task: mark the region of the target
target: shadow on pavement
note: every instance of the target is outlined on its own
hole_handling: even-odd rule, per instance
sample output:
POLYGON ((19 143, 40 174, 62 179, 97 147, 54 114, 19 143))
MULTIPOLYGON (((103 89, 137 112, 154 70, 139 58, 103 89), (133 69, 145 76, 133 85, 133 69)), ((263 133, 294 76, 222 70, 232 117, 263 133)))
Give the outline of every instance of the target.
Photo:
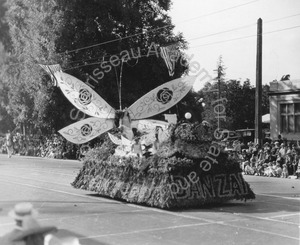
MULTIPOLYGON (((242 201, 235 200, 217 204, 207 204, 200 208, 178 209, 167 210, 165 211, 178 212, 193 212, 197 211, 202 212, 217 212, 240 213, 270 213, 283 211, 288 212, 299 212, 300 210, 299 204, 299 200, 293 199, 295 200, 289 199, 277 199, 273 197, 267 198, 269 197, 262 197, 258 194, 254 200, 242 201)), ((98 197, 100 198, 104 198, 108 200, 114 200, 119 201, 114 204, 133 204, 135 203, 128 203, 121 200, 115 199, 97 194, 88 194, 88 196, 98 197)), ((293 193, 273 193, 271 194, 283 197, 299 197, 300 195, 293 193)), ((148 206, 140 204, 135 204, 135 205, 143 207, 148 207, 148 206)), ((150 207, 155 209, 162 210, 161 209, 154 207, 150 207)))
POLYGON ((203 208, 184 210, 176 210, 173 212, 182 212, 186 213, 193 212, 211 212, 242 213, 246 214, 255 213, 268 213, 283 212, 281 211, 288 212, 299 212, 300 210, 299 205, 299 201, 294 200, 290 200, 284 199, 286 200, 276 203, 273 198, 272 201, 256 200, 244 202, 233 202, 233 201, 225 203, 210 205, 203 206, 203 208))

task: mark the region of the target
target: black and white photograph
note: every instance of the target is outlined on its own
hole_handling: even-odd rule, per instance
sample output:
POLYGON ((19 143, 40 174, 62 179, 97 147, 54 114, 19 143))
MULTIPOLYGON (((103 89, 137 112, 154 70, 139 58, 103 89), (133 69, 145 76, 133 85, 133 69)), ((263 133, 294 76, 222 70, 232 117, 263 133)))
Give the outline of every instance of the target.
POLYGON ((254 245, 300 245, 300 0, 0 0, 0 245, 254 245))

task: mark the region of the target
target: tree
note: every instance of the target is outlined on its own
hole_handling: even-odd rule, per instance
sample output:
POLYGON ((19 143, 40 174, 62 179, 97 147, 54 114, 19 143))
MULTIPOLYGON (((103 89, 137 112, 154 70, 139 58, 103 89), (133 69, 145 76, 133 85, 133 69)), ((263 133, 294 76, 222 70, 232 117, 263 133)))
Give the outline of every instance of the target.
MULTIPOLYGON (((217 77, 215 79, 217 80, 218 86, 218 99, 219 101, 222 97, 222 91, 223 91, 221 87, 221 83, 224 83, 225 79, 225 75, 226 75, 225 71, 226 69, 223 60, 222 55, 220 55, 217 64, 217 77)), ((218 128, 221 128, 222 123, 221 122, 220 113, 216 113, 218 114, 217 118, 218 124, 218 128)), ((215 109, 214 112, 216 111, 215 109)), ((221 114, 223 114, 222 112, 221 114)))
POLYGON ((8 25, 5 23, 4 18, 6 8, 5 4, 6 0, 0 0, 0 132, 5 132, 9 129, 12 129, 16 126, 13 124, 13 120, 12 117, 8 114, 6 109, 9 102, 8 101, 8 89, 5 85, 3 81, 3 73, 4 65, 6 61, 8 55, 5 49, 5 47, 9 47, 9 43, 8 25))
POLYGON ((270 90, 270 86, 267 84, 266 84, 262 86, 262 115, 270 113, 269 100, 269 95, 268 95, 270 90))
POLYGON ((244 81, 242 85, 240 82, 235 80, 231 80, 227 82, 228 84, 228 91, 227 95, 228 103, 226 109, 230 122, 229 127, 233 130, 237 129, 252 128, 254 127, 255 99, 255 88, 252 87, 249 80, 244 81))
POLYGON ((4 18, 6 10, 7 10, 6 5, 6 0, 0 0, 0 40, 4 46, 9 47, 10 47, 9 30, 8 24, 5 22, 4 18))
POLYGON ((225 92, 227 89, 226 83, 223 81, 217 82, 219 81, 214 81, 213 83, 209 83, 205 84, 204 88, 199 91, 199 97, 203 98, 203 102, 205 103, 205 106, 203 110, 203 120, 207 121, 208 122, 215 128, 228 128, 228 123, 227 112, 226 101, 219 101, 222 103, 216 103, 220 99, 225 98, 225 92), (216 112, 221 109, 216 107, 217 104, 221 104, 225 104, 226 110, 224 113, 220 114, 220 118, 219 123, 218 120, 218 116, 216 112), (227 120, 221 119, 221 117, 225 115, 226 119, 227 120), (220 89, 220 98, 219 95, 219 87, 220 89))
MULTIPOLYGON (((59 63, 65 71, 87 83, 109 103, 115 108, 119 108, 119 89, 122 83, 122 108, 128 106, 147 92, 166 81, 171 80, 168 74, 167 69, 162 58, 155 55, 148 56, 147 52, 153 43, 158 46, 166 46, 175 43, 179 49, 184 49, 186 44, 181 34, 174 35, 171 20, 167 13, 171 4, 171 0, 132 0, 105 0, 99 1, 93 0, 87 1, 79 0, 73 1, 69 0, 63 1, 54 0, 50 1, 28 0, 12 0, 7 2, 6 21, 9 27, 9 32, 12 45, 9 58, 5 67, 5 83, 8 88, 9 106, 8 111, 14 118, 16 124, 29 124, 39 126, 49 130, 53 127, 57 130, 67 125, 73 120, 70 116, 70 112, 74 108, 61 93, 58 88, 54 88, 50 80, 38 65, 59 63), (116 53, 118 65, 111 66, 110 71, 105 73, 103 78, 99 78, 96 73, 100 71, 102 62, 109 62, 116 53), (125 50, 130 51, 130 59, 120 61, 120 52, 125 50)), ((176 63, 174 78, 180 77, 188 68, 187 62, 183 59, 179 59, 176 63)))
MULTIPOLYGON (((251 86, 250 82, 248 79, 242 83, 237 80, 229 80, 225 82, 221 82, 221 98, 227 99, 222 101, 226 111, 225 117, 226 121, 222 119, 222 128, 230 130, 242 129, 247 128, 254 128, 255 110, 255 87, 251 86)), ((203 97, 206 104, 204 109, 203 116, 204 120, 209 122, 215 127, 217 127, 217 122, 215 110, 214 106, 215 104, 214 102, 218 99, 216 90, 214 93, 213 91, 218 89, 218 85, 216 81, 212 84, 208 84, 198 93, 203 97)), ((269 88, 268 84, 263 86, 263 91, 262 110, 263 114, 269 113, 269 103, 268 94, 269 88)))
POLYGON ((0 132, 6 132, 9 128, 11 131, 14 127, 13 120, 11 116, 8 113, 6 109, 9 102, 8 93, 8 88, 4 83, 2 79, 3 75, 2 69, 4 65, 6 58, 7 55, 4 48, 4 46, 0 41, 0 132))
POLYGON ((220 128, 226 128, 228 123, 227 124, 227 120, 221 119, 223 115, 217 115, 216 112, 219 109, 215 109, 216 107, 215 102, 219 100, 224 97, 227 90, 227 87, 225 82, 226 68, 223 61, 222 55, 220 55, 217 62, 217 68, 215 71, 217 75, 214 79, 214 82, 205 84, 204 88, 200 91, 199 92, 200 96, 204 99, 205 106, 204 110, 203 115, 204 120, 209 122, 209 123, 215 127, 220 128))
POLYGON ((14 119, 15 124, 31 125, 46 126, 43 115, 46 113, 47 104, 51 104, 51 100, 50 96, 52 89, 50 83, 45 80, 42 72, 38 64, 48 62, 57 62, 56 47, 55 43, 60 33, 62 12, 59 11, 55 2, 56 1, 20 0, 7 1, 7 9, 5 19, 7 24, 8 22, 10 38, 12 45, 8 50, 10 54, 3 68, 3 81, 8 88, 8 95, 9 101, 7 110, 14 119))
MULTIPOLYGON (((171 23, 170 17, 167 14, 171 4, 170 0, 158 1, 146 0, 140 1, 118 0, 88 1, 78 0, 80 1, 65 1, 60 7, 65 10, 64 17, 68 24, 63 31, 63 35, 59 41, 60 45, 59 50, 69 57, 69 61, 64 68, 68 72, 84 81, 89 80, 89 82, 99 94, 115 108, 119 108, 118 83, 122 82, 122 108, 127 107, 147 92, 161 84, 171 79, 168 74, 167 69, 162 58, 152 55, 147 55, 150 48, 153 52, 156 46, 165 46, 176 43, 179 48, 185 48, 186 44, 181 34, 174 35, 172 31, 174 27, 171 23), (130 59, 126 62, 121 61, 122 52, 129 52, 130 59), (95 75, 104 70, 101 66, 105 64, 106 61, 109 72, 104 72, 104 76, 95 75), (78 48, 89 46, 99 43, 105 43, 100 45, 96 45, 89 49, 75 50, 78 48), (115 62, 119 65, 112 65, 110 61, 114 54, 118 57, 115 62), (122 80, 120 81, 121 67, 122 69, 122 80), (91 75, 94 79, 90 79, 91 75)), ((174 78, 180 77, 187 68, 187 65, 183 59, 183 65, 178 62, 176 68, 174 78)))

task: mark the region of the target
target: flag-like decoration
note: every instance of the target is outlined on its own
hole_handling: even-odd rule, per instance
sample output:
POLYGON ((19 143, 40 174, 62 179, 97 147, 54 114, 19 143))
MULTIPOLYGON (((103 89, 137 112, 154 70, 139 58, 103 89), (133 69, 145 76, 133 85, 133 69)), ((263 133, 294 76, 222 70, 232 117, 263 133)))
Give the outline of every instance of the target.
POLYGON ((175 114, 164 114, 165 119, 168 123, 177 124, 177 115, 175 114))
POLYGON ((175 65, 177 59, 179 54, 179 52, 177 49, 176 45, 172 45, 165 47, 161 47, 161 55, 165 62, 168 69, 169 75, 172 76, 174 75, 175 65))

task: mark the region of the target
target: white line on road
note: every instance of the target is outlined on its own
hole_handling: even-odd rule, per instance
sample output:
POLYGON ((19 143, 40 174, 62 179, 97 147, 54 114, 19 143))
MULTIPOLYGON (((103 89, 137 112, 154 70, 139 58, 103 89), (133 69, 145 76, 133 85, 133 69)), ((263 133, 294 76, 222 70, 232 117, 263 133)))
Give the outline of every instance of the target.
POLYGON ((146 232, 159 231, 163 230, 176 229, 180 228, 189 227, 201 226, 213 224, 214 223, 199 223, 195 224, 190 224, 175 226, 171 226, 167 227, 159 228, 146 229, 133 231, 127 232, 114 233, 98 235, 86 237, 79 238, 79 240, 84 240, 96 238, 111 236, 127 235, 139 233, 146 232))
POLYGON ((218 225, 229 226, 234 228, 248 230, 261 233, 268 234, 274 236, 278 236, 294 240, 299 240, 299 238, 289 236, 281 234, 270 232, 252 228, 238 226, 224 223, 217 222, 214 222, 210 223, 205 223, 191 224, 179 226, 173 226, 161 228, 146 229, 133 231, 129 232, 124 232, 107 234, 97 235, 79 238, 79 240, 85 240, 89 239, 105 237, 109 236, 113 236, 128 235, 146 232, 158 231, 171 229, 175 229, 187 227, 200 226, 205 226, 214 224, 218 225))
MULTIPOLYGON (((97 200, 99 201, 101 197, 93 197, 85 195, 79 194, 63 191, 58 190, 50 188, 41 187, 33 185, 21 183, 13 181, 4 181, 0 179, 0 182, 6 182, 14 184, 16 184, 29 187, 45 190, 59 193, 66 194, 74 196, 81 197, 87 199, 97 200)), ((109 200, 105 199, 106 202, 111 203, 122 203, 114 200, 109 200)), ((92 194, 97 194, 95 193, 94 193, 92 194)))
MULTIPOLYGON (((22 177, 18 176, 18 178, 23 179, 29 180, 36 181, 40 182, 53 184, 67 187, 71 185, 70 184, 66 185, 68 184, 56 183, 58 182, 52 182, 41 180, 29 178, 22 177)), ((5 177, 14 177, 16 176, 10 175, 0 175, 0 176, 5 177)), ((3 181, 3 178, 2 179, 3 181)))
POLYGON ((300 213, 296 214, 292 214, 278 215, 270 217, 268 218, 279 218, 293 216, 300 216, 300 213))
MULTIPOLYGON (((292 200, 295 200, 300 201, 300 197, 288 197, 275 195, 265 194, 257 194, 255 195, 264 196, 271 197, 280 198, 292 200)), ((300 195, 300 194, 296 194, 299 195, 300 195)))
MULTIPOLYGON (((270 234, 278 236, 292 239, 297 240, 300 238, 287 236, 283 234, 274 233, 266 231, 256 229, 247 227, 243 227, 231 224, 228 224, 228 222, 234 222, 246 220, 245 218, 241 219, 237 219, 228 221, 216 221, 200 218, 184 214, 180 213, 176 213, 169 211, 165 210, 155 209, 150 207, 151 210, 158 212, 165 213, 176 216, 180 217, 193 219, 201 221, 205 221, 211 224, 216 224, 226 226, 228 226, 240 229, 244 229, 248 230, 255 231, 262 233, 270 234)), ((135 207, 143 209, 149 209, 149 208, 141 206, 134 204, 126 204, 129 206, 135 207)), ((254 216, 239 215, 240 217, 253 218, 258 218, 254 216)), ((280 222, 282 221, 275 220, 273 221, 280 222)))
MULTIPOLYGON (((62 217, 58 219, 57 217, 49 218, 39 218, 38 221, 42 221, 61 220, 71 219, 78 218, 88 217, 99 216, 111 214, 131 213, 142 212, 147 212, 144 210, 124 210, 126 211, 121 211, 105 212, 101 213, 85 214, 81 215, 67 216, 62 217)), ((15 224, 15 222, 10 222, 6 223, 2 223, 1 222, 0 227, 5 226, 14 226, 15 224)))
POLYGON ((259 217, 261 219, 265 219, 266 220, 278 222, 288 224, 299 226, 299 223, 292 222, 280 220, 275 219, 271 218, 269 218, 265 217, 267 218, 259 217))
MULTIPOLYGON (((262 230, 247 227, 243 227, 226 223, 224 222, 226 221, 213 221, 192 216, 175 213, 173 213, 169 211, 156 209, 147 207, 146 209, 150 209, 156 212, 159 212, 177 216, 177 217, 181 217, 199 220, 209 222, 206 224, 213 224, 227 226, 235 228, 240 229, 248 230, 271 235, 276 236, 287 238, 299 241, 299 239, 300 238, 287 236, 283 234, 280 234, 262 230)), ((99 198, 95 197, 91 197, 89 196, 62 191, 50 188, 46 188, 28 184, 21 183, 13 181, 4 181, 0 180, 0 181, 5 182, 7 182, 20 185, 39 189, 61 193, 79 197, 91 199, 100 201, 99 200, 99 198)), ((113 200, 109 200, 105 199, 106 202, 123 204, 121 202, 113 200)), ((130 205, 130 206, 143 209, 144 207, 138 205, 132 204, 127 204, 130 205)), ((132 233, 138 233, 139 231, 135 231, 132 233)), ((256 218, 255 216, 251 216, 252 218, 256 218)), ((92 237, 86 237, 86 239, 90 238, 92 237)), ((277 222, 279 221, 275 220, 273 220, 277 222)), ((104 235, 99 235, 102 236, 104 235)))
POLYGON ((238 213, 233 213, 236 215, 240 217, 244 217, 256 219, 268 221, 276 222, 292 225, 298 226, 300 224, 298 223, 290 222, 288 221, 278 220, 271 217, 265 217, 255 216, 242 214, 238 213))
MULTIPOLYGON (((34 170, 34 168, 30 168, 30 172, 29 170, 30 173, 35 171, 36 172, 47 173, 51 173, 61 175, 63 175, 75 177, 77 175, 75 174, 69 174, 58 172, 52 171, 48 171, 40 170, 39 168, 35 168, 34 170)), ((14 170, 28 170, 28 168, 14 168, 14 170)))

